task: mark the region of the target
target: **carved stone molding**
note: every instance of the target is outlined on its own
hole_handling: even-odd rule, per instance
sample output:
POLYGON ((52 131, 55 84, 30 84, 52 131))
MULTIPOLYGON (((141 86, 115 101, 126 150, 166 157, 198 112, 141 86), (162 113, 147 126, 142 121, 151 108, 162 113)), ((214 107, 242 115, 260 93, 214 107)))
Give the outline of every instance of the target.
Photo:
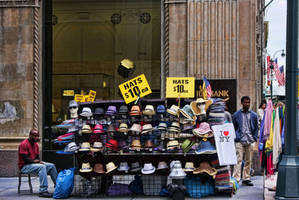
POLYGON ((4 8, 8 8, 23 7, 35 7, 37 6, 35 0, 0 0, 0 7, 4 8))

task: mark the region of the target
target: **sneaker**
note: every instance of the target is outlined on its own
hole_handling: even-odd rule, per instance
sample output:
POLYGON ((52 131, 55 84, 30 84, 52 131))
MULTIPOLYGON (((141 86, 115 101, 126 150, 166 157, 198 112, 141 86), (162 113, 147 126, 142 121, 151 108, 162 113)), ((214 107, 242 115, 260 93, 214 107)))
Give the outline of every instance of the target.
POLYGON ((251 186, 253 186, 253 183, 249 180, 244 180, 243 182, 242 180, 242 185, 251 186))
POLYGON ((40 192, 39 194, 39 197, 51 198, 52 197, 52 193, 51 195, 48 191, 44 192, 40 192))

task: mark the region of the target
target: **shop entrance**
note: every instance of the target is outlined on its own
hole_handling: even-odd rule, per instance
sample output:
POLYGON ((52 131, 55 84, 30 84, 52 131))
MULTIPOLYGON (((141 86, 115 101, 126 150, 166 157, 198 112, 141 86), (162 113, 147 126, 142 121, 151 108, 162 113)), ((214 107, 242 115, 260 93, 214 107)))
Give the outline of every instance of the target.
POLYGON ((43 62, 43 86, 44 84, 43 101, 44 110, 43 117, 44 132, 43 139, 43 152, 50 154, 46 158, 51 158, 52 162, 56 160, 55 149, 51 142, 56 136, 53 126, 69 118, 68 102, 74 98, 74 94, 86 93, 91 89, 97 92, 96 99, 103 100, 122 99, 119 92, 118 85, 123 82, 129 79, 144 73, 148 81, 153 92, 148 98, 160 98, 160 93, 161 79, 156 77, 161 77, 161 2, 158 0, 87 0, 48 0, 43 2, 44 47, 43 62), (120 62, 123 58, 128 58, 134 62, 136 67, 133 74, 128 78, 123 78, 118 74, 117 69, 120 62))

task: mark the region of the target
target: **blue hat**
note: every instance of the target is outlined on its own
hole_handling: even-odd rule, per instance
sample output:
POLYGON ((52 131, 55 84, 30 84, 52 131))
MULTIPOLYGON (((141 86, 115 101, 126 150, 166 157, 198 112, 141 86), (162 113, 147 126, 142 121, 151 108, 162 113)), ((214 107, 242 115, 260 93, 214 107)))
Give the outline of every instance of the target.
POLYGON ((217 153, 216 148, 209 142, 211 141, 206 140, 208 141, 203 141, 203 139, 196 149, 195 153, 198 154, 212 154, 217 153))
POLYGON ((157 113, 165 113, 166 111, 165 106, 163 105, 158 105, 157 108, 157 113))

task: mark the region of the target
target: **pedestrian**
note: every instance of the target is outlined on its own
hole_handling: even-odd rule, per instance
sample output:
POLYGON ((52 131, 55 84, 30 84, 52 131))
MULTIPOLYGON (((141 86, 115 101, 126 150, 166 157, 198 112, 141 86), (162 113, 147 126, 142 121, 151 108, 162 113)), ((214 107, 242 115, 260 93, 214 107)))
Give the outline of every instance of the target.
POLYGON ((57 171, 55 165, 51 163, 45 162, 40 160, 39 153, 39 144, 38 146, 39 138, 39 131, 34 129, 32 129, 29 134, 29 138, 21 142, 18 149, 18 154, 19 158, 18 165, 19 168, 22 173, 28 173, 37 174, 39 177, 40 182, 39 195, 41 197, 45 197, 49 198, 53 196, 48 192, 48 185, 47 174, 49 174, 55 186, 56 182, 57 174, 57 171))
POLYGON ((243 158, 243 154, 245 155, 244 160, 245 160, 244 169, 243 167, 242 185, 253 186, 253 184, 250 179, 251 179, 250 171, 251 167, 252 159, 252 150, 254 142, 256 142, 258 137, 258 118, 256 113, 250 110, 250 98, 247 96, 243 96, 241 99, 242 108, 233 114, 232 118, 235 130, 236 135, 235 142, 236 147, 237 163, 234 167, 233 176, 239 183, 241 179, 241 167, 243 158))
POLYGON ((262 100, 258 108, 258 119, 260 124, 263 119, 265 109, 267 105, 267 104, 266 100, 262 100))

